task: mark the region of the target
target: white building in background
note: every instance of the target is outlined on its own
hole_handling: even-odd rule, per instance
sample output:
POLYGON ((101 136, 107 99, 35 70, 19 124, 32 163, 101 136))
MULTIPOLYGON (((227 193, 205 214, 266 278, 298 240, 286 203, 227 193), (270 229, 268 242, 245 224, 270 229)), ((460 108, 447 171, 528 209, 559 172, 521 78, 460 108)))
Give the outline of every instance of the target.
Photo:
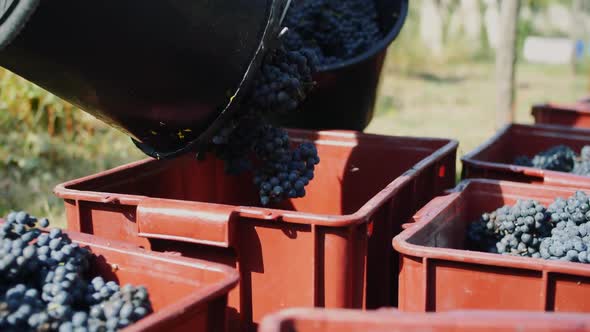
POLYGON ((499 6, 498 1, 494 0, 484 0, 486 7, 484 14, 484 24, 488 43, 492 49, 496 49, 498 44, 499 28, 500 17, 499 14, 499 6))
POLYGON ((443 49, 443 19, 439 8, 437 4, 434 0, 423 0, 420 9, 420 37, 423 42, 430 50, 434 56, 441 56, 443 49))
POLYGON ((566 64, 570 63, 575 49, 575 44, 570 38, 558 38, 536 37, 532 36, 525 39, 523 51, 523 58, 527 61, 532 63, 553 64, 566 64))

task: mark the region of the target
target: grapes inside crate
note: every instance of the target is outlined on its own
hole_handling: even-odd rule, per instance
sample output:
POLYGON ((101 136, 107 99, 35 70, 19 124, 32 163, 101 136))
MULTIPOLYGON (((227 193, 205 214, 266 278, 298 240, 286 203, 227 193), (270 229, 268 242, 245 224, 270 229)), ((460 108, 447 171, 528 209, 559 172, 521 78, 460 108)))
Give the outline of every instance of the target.
POLYGON ((174 331, 220 331, 226 328, 225 309, 228 291, 239 281, 235 271, 212 263, 150 253, 128 244, 73 232, 65 232, 58 228, 48 228, 49 222, 44 218, 38 219, 24 212, 10 212, 4 221, 0 221, 0 314, 0 330, 5 331, 117 331, 121 329, 128 331, 159 331, 163 329, 174 331), (208 322, 208 315, 217 317, 215 322, 208 322))
POLYGON ((463 182, 446 194, 433 199, 414 216, 411 225, 393 239, 393 247, 401 256, 399 279, 399 308, 404 311, 444 311, 460 309, 517 310, 573 312, 590 312, 590 304, 585 300, 590 294, 590 271, 585 254, 587 247, 586 215, 582 213, 588 203, 588 196, 573 189, 495 180, 471 179, 463 182))

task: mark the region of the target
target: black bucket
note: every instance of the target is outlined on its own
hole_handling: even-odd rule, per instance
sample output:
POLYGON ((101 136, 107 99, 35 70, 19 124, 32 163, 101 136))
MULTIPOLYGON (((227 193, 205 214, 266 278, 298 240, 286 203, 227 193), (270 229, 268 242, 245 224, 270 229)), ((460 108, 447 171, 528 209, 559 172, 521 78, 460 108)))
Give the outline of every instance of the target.
POLYGON ((139 147, 148 155, 159 158, 173 157, 192 149, 198 149, 223 123, 224 118, 233 112, 267 48, 271 48, 279 33, 281 20, 290 0, 251 0, 247 1, 211 0, 103 0, 91 1, 69 0, 0 0, 0 65, 42 87, 131 136, 139 147))
POLYGON ((408 12, 408 0, 376 0, 379 24, 382 31, 387 31, 385 37, 371 48, 355 57, 342 62, 321 67, 314 76, 317 85, 297 112, 282 115, 274 121, 287 127, 321 130, 322 129, 343 129, 363 131, 372 119, 377 90, 386 53, 387 48, 398 36, 405 22, 408 12))

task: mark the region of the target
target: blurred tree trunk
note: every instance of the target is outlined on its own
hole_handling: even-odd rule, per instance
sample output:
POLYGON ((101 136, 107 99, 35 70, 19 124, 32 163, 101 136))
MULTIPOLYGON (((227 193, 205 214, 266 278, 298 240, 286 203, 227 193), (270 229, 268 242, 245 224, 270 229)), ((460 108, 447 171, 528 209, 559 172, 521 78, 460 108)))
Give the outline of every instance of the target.
POLYGON ((479 0, 461 0, 460 6, 463 17, 463 26, 465 35, 469 43, 472 50, 479 50, 481 46, 481 34, 482 22, 480 5, 479 0))
POLYGON ((515 69, 517 56, 516 52, 517 48, 517 34, 518 18, 521 0, 501 1, 500 16, 500 28, 499 41, 496 53, 496 68, 497 90, 497 128, 514 121, 515 76, 515 69))
POLYGON ((573 72, 575 73, 577 68, 577 40, 583 40, 584 34, 584 26, 583 17, 581 17, 583 8, 582 7, 582 0, 572 0, 571 27, 571 36, 572 42, 576 49, 572 52, 572 56, 571 63, 573 72))
POLYGON ((500 31, 499 26, 499 7, 498 0, 484 0, 485 2, 486 8, 484 16, 485 26, 486 35, 488 44, 492 50, 496 51, 498 43, 498 36, 500 31))
POLYGON ((442 56, 443 30, 443 21, 440 7, 437 0, 423 0, 421 4, 420 13, 420 34, 423 42, 436 57, 442 56))

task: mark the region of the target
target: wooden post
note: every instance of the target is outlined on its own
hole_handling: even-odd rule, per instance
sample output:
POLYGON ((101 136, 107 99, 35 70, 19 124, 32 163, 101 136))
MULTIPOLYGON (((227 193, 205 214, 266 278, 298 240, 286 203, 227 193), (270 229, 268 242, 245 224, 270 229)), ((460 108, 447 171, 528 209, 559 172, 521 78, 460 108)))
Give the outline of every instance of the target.
POLYGON ((421 38, 424 43, 429 49, 435 57, 441 57, 443 50, 443 22, 441 10, 439 2, 436 0, 423 0, 420 9, 420 32, 421 38))
POLYGON ((517 34, 518 16, 520 8, 520 0, 510 0, 508 1, 501 1, 500 16, 500 30, 498 47, 496 51, 496 69, 497 91, 497 126, 498 128, 514 121, 514 111, 515 107, 514 103, 515 95, 515 70, 517 55, 517 34))
POLYGON ((577 73, 578 66, 577 51, 577 40, 583 40, 585 35, 584 27, 583 8, 582 0, 572 0, 571 17, 571 36, 572 42, 575 48, 574 52, 572 52, 571 64, 572 66, 572 71, 574 74, 577 73))

